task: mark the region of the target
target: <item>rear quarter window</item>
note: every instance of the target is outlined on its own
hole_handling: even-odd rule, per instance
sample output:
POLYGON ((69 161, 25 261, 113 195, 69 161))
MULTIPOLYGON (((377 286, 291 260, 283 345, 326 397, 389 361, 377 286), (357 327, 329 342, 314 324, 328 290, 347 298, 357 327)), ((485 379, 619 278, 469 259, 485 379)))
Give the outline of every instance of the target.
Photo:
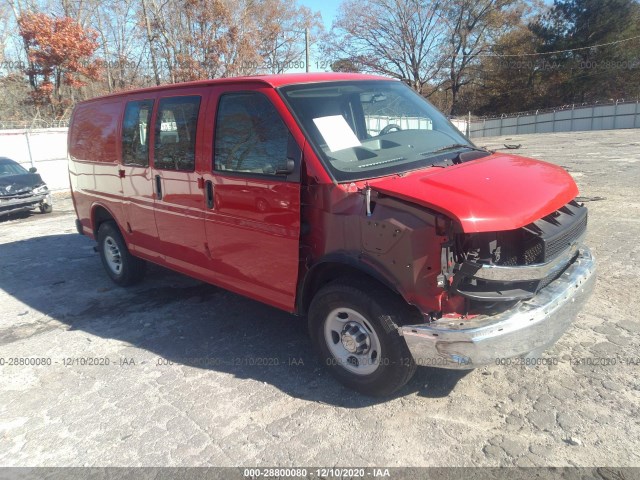
POLYGON ((126 104, 124 118, 122 128, 122 156, 123 164, 135 166, 146 167, 149 165, 149 135, 151 116, 153 105, 153 100, 143 100, 139 101, 131 101, 126 104))
POLYGON ((122 101, 113 101, 115 102, 81 105, 76 107, 69 135, 69 156, 75 160, 95 162, 114 163, 118 162, 117 143, 117 126, 122 113, 122 101))

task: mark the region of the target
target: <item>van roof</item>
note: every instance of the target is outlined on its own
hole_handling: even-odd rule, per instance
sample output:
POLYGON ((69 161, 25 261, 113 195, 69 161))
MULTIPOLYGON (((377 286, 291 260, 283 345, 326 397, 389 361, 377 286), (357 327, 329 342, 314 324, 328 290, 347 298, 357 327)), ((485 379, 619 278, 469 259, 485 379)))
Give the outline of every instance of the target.
POLYGON ((329 73, 299 73, 272 75, 262 75, 238 77, 233 77, 195 81, 171 84, 167 84, 139 89, 128 90, 92 98, 78 103, 83 103, 108 98, 124 96, 141 93, 150 92, 172 90, 193 87, 215 85, 231 84, 254 83, 258 82, 275 88, 288 85, 298 84, 353 80, 393 80, 389 78, 380 76, 354 73, 341 73, 331 72, 329 73))

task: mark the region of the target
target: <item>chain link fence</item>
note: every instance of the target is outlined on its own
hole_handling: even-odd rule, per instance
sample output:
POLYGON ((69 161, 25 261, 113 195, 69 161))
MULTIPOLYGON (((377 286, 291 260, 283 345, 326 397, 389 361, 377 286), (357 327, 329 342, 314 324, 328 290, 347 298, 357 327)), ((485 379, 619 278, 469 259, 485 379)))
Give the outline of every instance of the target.
POLYGON ((69 124, 69 120, 52 120, 35 119, 27 121, 0 120, 0 130, 28 129, 66 128, 69 124))

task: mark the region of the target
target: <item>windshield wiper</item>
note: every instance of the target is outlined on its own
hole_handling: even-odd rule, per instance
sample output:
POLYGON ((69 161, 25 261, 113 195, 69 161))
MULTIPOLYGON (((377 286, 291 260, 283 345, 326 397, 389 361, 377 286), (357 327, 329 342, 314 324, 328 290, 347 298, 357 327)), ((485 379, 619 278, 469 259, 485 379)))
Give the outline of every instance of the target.
POLYGON ((441 147, 433 151, 429 152, 424 152, 419 155, 425 156, 449 150, 460 148, 466 148, 472 150, 489 153, 487 150, 475 147, 466 144, 456 143, 458 144, 453 144, 441 147))

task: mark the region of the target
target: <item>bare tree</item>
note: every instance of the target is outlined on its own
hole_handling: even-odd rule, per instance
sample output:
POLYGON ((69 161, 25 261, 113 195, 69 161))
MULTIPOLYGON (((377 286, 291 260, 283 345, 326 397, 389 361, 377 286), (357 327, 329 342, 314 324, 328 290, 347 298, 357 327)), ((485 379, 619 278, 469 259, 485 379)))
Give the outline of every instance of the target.
POLYGON ((8 5, 0 4, 0 69, 4 67, 5 57, 5 50, 9 34, 8 26, 9 20, 9 12, 8 5))
POLYGON ((150 15, 147 8, 147 4, 145 0, 141 0, 142 11, 147 39, 153 71, 155 81, 156 85, 160 85, 159 69, 158 65, 156 52, 154 46, 154 36, 152 32, 151 27, 150 15))
POLYGON ((152 64, 157 56, 158 69, 167 81, 172 82, 253 74, 266 71, 280 73, 296 60, 300 59, 304 50, 304 28, 311 28, 315 33, 321 30, 320 17, 305 7, 298 6, 294 0, 143 0, 143 19, 147 26, 147 39, 151 52, 152 64))
POLYGON ((496 40, 500 34, 509 30, 510 26, 516 23, 519 12, 511 8, 516 0, 456 0, 448 3, 443 18, 447 26, 446 40, 447 72, 447 89, 451 90, 452 98, 451 115, 458 114, 459 96, 461 88, 473 81, 479 64, 478 60, 481 55, 490 52, 491 42, 496 40))
POLYGON ((231 65, 231 57, 238 48, 237 43, 241 41, 239 34, 240 22, 233 22, 234 10, 238 9, 238 3, 222 0, 145 0, 145 20, 148 24, 148 39, 153 61, 158 64, 157 69, 163 72, 169 82, 174 82, 224 76, 231 65))
POLYGON ((71 18, 84 28, 92 27, 93 14, 99 4, 99 0, 59 0, 59 4, 41 5, 39 9, 60 16, 71 18))
POLYGON ((129 88, 143 81, 142 74, 142 65, 145 52, 146 37, 141 29, 135 0, 107 0, 100 3, 94 14, 94 28, 99 34, 100 48, 104 61, 107 87, 108 91, 119 90, 129 88))
POLYGON ((264 62, 264 69, 270 73, 278 74, 292 68, 306 68, 304 55, 305 44, 303 40, 307 28, 311 39, 311 46, 320 38, 323 32, 323 27, 320 14, 312 12, 308 7, 300 6, 289 0, 265 0, 261 7, 264 13, 259 22, 261 44, 258 50, 264 62))
MULTIPOLYGON (((320 15, 306 7, 298 5, 295 0, 0 0, 0 62, 3 54, 3 47, 8 41, 17 44, 20 59, 29 62, 25 71, 34 73, 39 67, 32 63, 29 47, 18 32, 17 21, 26 14, 45 13, 54 18, 72 18, 84 29, 97 32, 97 48, 90 57, 83 58, 80 66, 100 60, 102 67, 100 79, 89 78, 86 84, 70 89, 63 85, 59 90, 60 103, 94 96, 113 91, 152 84, 263 73, 281 73, 290 69, 304 69, 305 29, 309 29, 314 40, 320 38, 322 27, 320 15), (11 13, 8 25, 6 12, 11 13)), ((34 91, 39 90, 39 84, 33 75, 22 79, 34 91)))
POLYGON ((30 120, 35 117, 37 113, 30 99, 30 92, 29 85, 21 74, 16 73, 12 73, 4 77, 0 76, 0 88, 4 94, 0 96, 0 122, 4 120, 30 120))
POLYGON ((35 8, 34 3, 27 0, 6 0, 6 4, 12 12, 15 20, 17 20, 22 14, 25 11, 33 10, 35 8))
POLYGON ((445 24, 442 20, 443 8, 443 1, 399 0, 346 0, 341 6, 338 16, 332 28, 332 37, 325 51, 336 60, 345 60, 365 71, 391 76, 405 81, 418 92, 431 93, 436 87, 433 83, 438 77, 443 64, 442 51, 443 36, 445 24))
MULTIPOLYGON (((20 36, 17 33, 17 22, 23 11, 28 11, 31 5, 26 3, 26 1, 20 0, 6 0, 6 4, 0 5, 0 9, 3 9, 2 13, 4 13, 2 16, 7 23, 5 24, 7 29, 9 28, 9 22, 11 20, 14 31, 11 33, 18 39, 25 57, 27 56, 27 47, 20 36), (13 14, 10 20, 9 16, 9 11, 13 14)), ((5 48, 11 34, 7 31, 4 37, 3 48, 4 46, 5 48)), ((3 49, 4 54, 4 48, 3 49)))

